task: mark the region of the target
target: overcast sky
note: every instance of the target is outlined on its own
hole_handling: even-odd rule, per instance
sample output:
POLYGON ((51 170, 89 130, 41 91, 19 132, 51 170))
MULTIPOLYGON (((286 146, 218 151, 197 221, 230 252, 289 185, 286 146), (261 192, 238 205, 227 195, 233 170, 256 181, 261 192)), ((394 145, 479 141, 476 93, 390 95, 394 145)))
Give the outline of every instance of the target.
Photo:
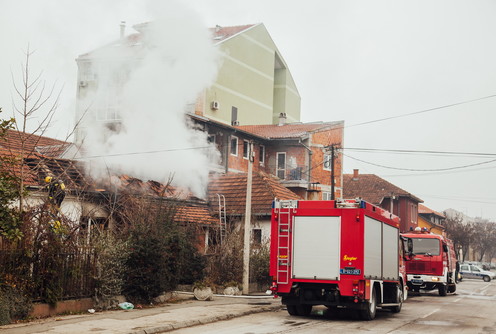
MULTIPOLYGON (((182 0, 181 4, 194 9, 209 27, 261 23, 265 25, 289 67, 302 98, 302 121, 346 121, 344 171, 350 174, 355 167, 362 173, 376 174, 424 200, 426 206, 438 211, 453 208, 466 214, 496 220, 496 132, 494 128, 496 121, 496 5, 495 1, 419 0, 412 1, 254 0, 182 0), (435 151, 439 153, 429 155, 412 152, 360 152, 356 148, 410 151, 435 151), (460 152, 471 154, 449 155, 442 152, 460 152), (478 157, 472 153, 487 153, 478 157)), ((17 79, 27 44, 36 52, 32 58, 32 69, 36 72, 42 71, 47 83, 64 87, 56 120, 49 131, 50 136, 63 139, 73 126, 77 67, 75 57, 118 38, 120 21, 127 21, 127 33, 133 32, 132 25, 153 19, 156 1, 109 0, 68 1, 64 0, 0 0, 0 40, 2 45, 0 68, 0 106, 3 110, 2 118, 11 115, 12 72, 17 79)), ((172 1, 160 1, 174 11, 172 1)))

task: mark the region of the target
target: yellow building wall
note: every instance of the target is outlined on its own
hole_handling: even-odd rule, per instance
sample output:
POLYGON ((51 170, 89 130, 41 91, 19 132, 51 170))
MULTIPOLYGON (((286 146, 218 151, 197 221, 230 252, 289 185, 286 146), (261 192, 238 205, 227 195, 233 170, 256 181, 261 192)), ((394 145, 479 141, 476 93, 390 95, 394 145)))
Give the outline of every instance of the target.
POLYGON ((434 226, 419 215, 418 218, 418 227, 423 228, 427 228, 431 233, 439 235, 443 235, 443 230, 439 228, 434 226))
POLYGON ((279 113, 285 112, 288 122, 300 121, 300 97, 293 80, 286 65, 278 53, 277 49, 264 25, 260 24, 219 44, 223 57, 216 81, 205 91, 203 115, 218 121, 230 124, 232 107, 236 107, 238 111, 237 119, 241 125, 268 124, 274 124, 278 122, 279 113), (219 101, 219 109, 213 111, 210 107, 212 101, 219 101), (276 58, 283 68, 276 70, 276 58))

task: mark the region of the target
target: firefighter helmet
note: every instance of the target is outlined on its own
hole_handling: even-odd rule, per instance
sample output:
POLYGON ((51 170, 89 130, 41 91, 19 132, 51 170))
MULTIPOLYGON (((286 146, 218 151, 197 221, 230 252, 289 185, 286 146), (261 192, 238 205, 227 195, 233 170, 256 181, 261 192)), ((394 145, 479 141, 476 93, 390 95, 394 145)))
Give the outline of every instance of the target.
POLYGON ((52 177, 51 176, 47 176, 45 179, 46 184, 47 183, 50 183, 52 181, 52 177))

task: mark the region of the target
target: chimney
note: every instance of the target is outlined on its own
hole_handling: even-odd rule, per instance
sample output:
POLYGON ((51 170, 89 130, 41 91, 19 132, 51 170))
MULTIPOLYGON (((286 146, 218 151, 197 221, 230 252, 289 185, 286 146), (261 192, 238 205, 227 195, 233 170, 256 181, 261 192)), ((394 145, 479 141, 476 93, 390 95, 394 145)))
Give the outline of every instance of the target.
POLYGON ((353 179, 351 179, 355 181, 358 180, 359 174, 359 169, 353 169, 353 179))
POLYGON ((281 126, 286 124, 286 120, 287 118, 286 113, 280 113, 279 116, 279 121, 278 125, 281 126))
POLYGON ((121 39, 124 38, 125 33, 126 23, 125 21, 121 21, 120 26, 120 37, 121 39))

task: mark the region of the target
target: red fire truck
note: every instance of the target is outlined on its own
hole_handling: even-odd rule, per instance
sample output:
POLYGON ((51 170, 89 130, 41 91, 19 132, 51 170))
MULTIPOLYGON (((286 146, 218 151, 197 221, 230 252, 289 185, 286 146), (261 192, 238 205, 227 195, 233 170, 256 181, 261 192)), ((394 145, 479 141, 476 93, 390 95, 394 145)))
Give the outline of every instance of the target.
POLYGON ((333 312, 340 308, 350 308, 357 309, 364 320, 371 320, 375 318, 377 306, 395 312, 400 312, 406 293, 406 277, 403 259, 404 244, 399 234, 399 218, 380 208, 360 200, 342 200, 340 201, 275 201, 273 205, 271 227, 271 240, 270 271, 273 281, 271 289, 276 296, 280 296, 290 315, 304 316, 310 314, 313 305, 325 305, 333 312))
POLYGON ((412 253, 406 262, 407 280, 408 287, 413 291, 419 292, 420 289, 431 290, 438 289, 439 295, 446 296, 448 292, 452 293, 456 291, 457 264, 456 254, 451 240, 443 236, 431 233, 424 228, 417 227, 416 230, 408 233, 403 233, 402 236, 411 239, 413 243, 412 253))

